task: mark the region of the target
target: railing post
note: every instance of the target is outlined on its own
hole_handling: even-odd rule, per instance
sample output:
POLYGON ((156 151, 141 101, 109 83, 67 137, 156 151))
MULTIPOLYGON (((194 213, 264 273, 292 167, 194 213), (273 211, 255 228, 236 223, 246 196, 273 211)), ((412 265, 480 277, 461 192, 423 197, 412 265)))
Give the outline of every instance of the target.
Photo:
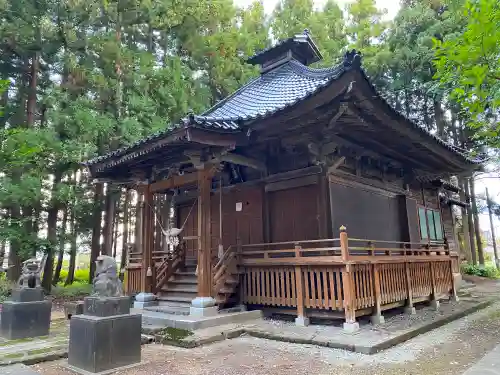
POLYGON ((372 324, 381 324, 385 323, 385 319, 381 311, 381 292, 380 279, 379 264, 375 263, 372 268, 373 272, 373 282, 374 288, 375 304, 373 314, 371 318, 372 324))
POLYGON ((450 268, 451 286, 451 298, 453 301, 458 302, 459 300, 459 299, 456 288, 454 277, 453 263, 453 259, 451 258, 449 262, 450 268))
POLYGON ((436 290, 435 273, 435 264, 432 260, 428 263, 430 264, 431 284, 431 306, 432 306, 437 310, 439 309, 439 305, 440 305, 439 301, 437 298, 436 290))
MULTIPOLYGON (((301 270, 301 266, 297 264, 295 267, 295 279, 296 297, 297 313, 297 317, 295 320, 296 325, 301 326, 309 326, 309 317, 308 319, 305 312, 304 301, 304 283, 301 270)), ((301 251, 302 249, 300 245, 295 245, 295 257, 298 258, 301 256, 301 251)))
POLYGON ((343 326, 345 331, 350 332, 356 332, 359 328, 359 323, 356 322, 355 315, 355 301, 356 299, 354 287, 354 282, 352 266, 349 262, 349 258, 348 237, 345 226, 340 226, 340 236, 341 256, 344 263, 344 269, 342 272, 342 277, 344 293, 344 300, 345 322, 343 326))
POLYGON ((404 263, 405 267, 406 279, 407 299, 407 303, 405 308, 405 312, 412 315, 416 314, 416 311, 413 305, 413 297, 411 281, 410 272, 409 262, 404 263))
POLYGON ((343 261, 345 261, 349 260, 349 259, 348 236, 346 231, 346 227, 341 225, 340 230, 340 238, 341 256, 343 261))
MULTIPOLYGON (((239 299, 240 311, 246 311, 247 308, 244 302, 246 297, 245 294, 247 291, 245 284, 245 273, 239 273, 237 274, 239 285, 238 291, 239 293, 239 299)), ((242 263, 242 249, 240 237, 237 237, 236 240, 236 268, 238 269, 242 263)))

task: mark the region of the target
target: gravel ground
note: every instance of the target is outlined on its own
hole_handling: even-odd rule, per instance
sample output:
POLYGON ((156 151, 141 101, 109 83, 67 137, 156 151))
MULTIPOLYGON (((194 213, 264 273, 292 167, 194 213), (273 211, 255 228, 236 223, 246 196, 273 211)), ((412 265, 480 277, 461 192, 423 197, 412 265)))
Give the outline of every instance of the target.
MULTIPOLYGON (((125 375, 191 375, 195 374, 242 375, 313 374, 346 375, 350 374, 363 375, 431 375, 435 374, 452 375, 460 374, 464 371, 500 342, 500 302, 486 309, 433 331, 415 338, 403 344, 378 354, 370 356, 333 349, 277 342, 248 337, 242 337, 194 349, 186 349, 157 345, 148 345, 143 350, 144 364, 119 373, 125 375)), ((56 362, 33 366, 43 375, 74 375, 56 362)))

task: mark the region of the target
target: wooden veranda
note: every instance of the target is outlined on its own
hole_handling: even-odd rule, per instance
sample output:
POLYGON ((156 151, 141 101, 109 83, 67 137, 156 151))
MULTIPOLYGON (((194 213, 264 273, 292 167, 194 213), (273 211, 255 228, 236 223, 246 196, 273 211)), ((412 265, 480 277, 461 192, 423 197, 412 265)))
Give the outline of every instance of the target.
POLYGON ((348 325, 355 326, 356 317, 371 314, 380 321, 383 310, 404 306, 411 312, 415 303, 456 296, 454 279, 459 272, 452 205, 467 205, 455 199, 461 189, 446 181, 454 175, 466 176, 479 168, 481 161, 471 158, 396 112, 377 92, 362 68, 360 53, 350 50, 339 65, 323 70, 307 66, 322 59, 319 50, 306 31, 253 56, 247 62, 260 66, 260 76, 200 115, 190 114, 172 128, 88 162, 92 175, 101 181, 125 185, 138 190, 142 205, 141 234, 128 258, 127 287, 128 293, 153 292, 164 306, 181 305, 190 312, 192 300, 201 297, 215 301, 219 308, 242 305, 296 315, 299 323, 307 323, 307 316, 342 317, 348 325), (173 245, 164 234, 163 226, 173 214, 164 207, 173 207, 180 242, 173 245))

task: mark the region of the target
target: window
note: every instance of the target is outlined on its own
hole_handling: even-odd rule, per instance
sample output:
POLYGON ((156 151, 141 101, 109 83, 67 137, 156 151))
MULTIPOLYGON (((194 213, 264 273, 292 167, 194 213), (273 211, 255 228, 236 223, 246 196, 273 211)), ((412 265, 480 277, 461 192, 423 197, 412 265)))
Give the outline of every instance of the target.
POLYGON ((441 215, 438 210, 429 209, 424 207, 419 207, 418 212, 421 239, 424 241, 443 241, 444 238, 442 228, 441 215))

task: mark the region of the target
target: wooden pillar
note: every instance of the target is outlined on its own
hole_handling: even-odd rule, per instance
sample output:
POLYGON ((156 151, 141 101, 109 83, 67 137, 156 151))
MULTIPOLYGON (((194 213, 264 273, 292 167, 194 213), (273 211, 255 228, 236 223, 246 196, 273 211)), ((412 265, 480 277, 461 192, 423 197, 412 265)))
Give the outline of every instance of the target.
POLYGON ((211 206, 210 201, 211 181, 213 173, 211 169, 206 167, 198 171, 198 189, 199 193, 198 198, 198 297, 212 297, 211 252, 211 206))
POLYGON ((379 264, 375 263, 372 268, 373 274, 374 295, 375 297, 375 305, 372 317, 372 324, 381 324, 385 322, 384 316, 382 315, 381 306, 381 297, 380 274, 380 268, 379 264))
POLYGON ((359 325, 356 321, 355 316, 355 302, 356 298, 354 284, 353 265, 349 263, 350 260, 348 244, 348 237, 345 226, 340 226, 340 238, 341 256, 346 268, 342 272, 342 277, 344 293, 344 303, 345 317, 344 330, 351 332, 355 332, 359 329, 359 325))
POLYGON ((321 239, 332 238, 332 225, 330 205, 330 196, 329 181, 326 175, 320 174, 318 177, 318 184, 319 192, 317 202, 318 207, 319 229, 319 238, 321 239))
MULTIPOLYGON (((297 325, 301 326, 305 326, 309 325, 309 320, 306 315, 305 311, 304 302, 304 283, 302 275, 302 270, 300 265, 296 265, 295 268, 296 297, 297 298, 296 302, 297 306, 297 317, 295 321, 297 325)), ((301 257, 301 250, 302 250, 300 245, 295 245, 295 255, 296 259, 301 257)))
POLYGON ((413 305, 413 295, 411 281, 410 271, 410 267, 408 262, 405 262, 406 283, 407 295, 407 304, 405 308, 405 311, 410 314, 415 315, 416 311, 413 305))
POLYGON ((153 195, 149 186, 144 189, 144 200, 142 212, 143 215, 142 220, 142 258, 141 281, 141 291, 147 293, 153 293, 153 274, 152 269, 154 266, 152 260, 152 256, 154 237, 154 214, 152 210, 153 204, 154 204, 153 195))

